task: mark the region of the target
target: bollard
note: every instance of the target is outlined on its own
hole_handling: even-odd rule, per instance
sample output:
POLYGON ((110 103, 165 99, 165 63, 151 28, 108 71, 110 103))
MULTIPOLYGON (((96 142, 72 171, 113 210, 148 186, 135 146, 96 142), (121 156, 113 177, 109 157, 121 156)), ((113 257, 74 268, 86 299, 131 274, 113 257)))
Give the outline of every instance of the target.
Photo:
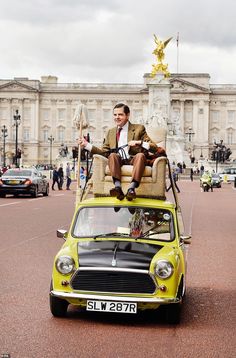
POLYGON ((235 175, 234 182, 234 188, 236 188, 236 177, 235 175))

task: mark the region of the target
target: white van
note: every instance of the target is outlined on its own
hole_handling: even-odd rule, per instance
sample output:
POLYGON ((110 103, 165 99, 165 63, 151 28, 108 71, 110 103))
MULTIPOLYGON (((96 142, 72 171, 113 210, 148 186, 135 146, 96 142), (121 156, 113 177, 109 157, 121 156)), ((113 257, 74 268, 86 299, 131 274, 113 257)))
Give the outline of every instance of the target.
POLYGON ((225 181, 234 181, 236 176, 236 167, 231 167, 229 168, 225 168, 222 173, 219 173, 220 177, 225 181))

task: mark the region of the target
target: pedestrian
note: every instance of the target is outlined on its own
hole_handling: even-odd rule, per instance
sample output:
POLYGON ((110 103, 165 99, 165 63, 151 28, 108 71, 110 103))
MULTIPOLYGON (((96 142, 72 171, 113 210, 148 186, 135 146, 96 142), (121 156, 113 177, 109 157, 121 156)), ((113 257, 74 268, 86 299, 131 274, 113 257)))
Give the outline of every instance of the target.
POLYGON ((204 172, 205 168, 204 169, 204 165, 201 165, 200 170, 200 176, 202 176, 204 172))
POLYGON ((192 167, 190 170, 190 178, 192 182, 193 180, 193 176, 194 172, 192 167))
POLYGON ((60 166, 58 170, 58 178, 60 189, 61 190, 63 190, 64 177, 63 164, 60 164, 60 166))
POLYGON ((123 200, 125 196, 121 186, 121 166, 125 164, 130 164, 133 166, 131 183, 130 184, 126 196, 127 200, 132 201, 136 196, 135 189, 138 187, 144 172, 147 162, 146 153, 150 152, 155 153, 163 151, 165 152, 163 148, 157 146, 149 137, 144 126, 140 124, 132 124, 129 120, 130 114, 130 110, 128 106, 122 103, 118 103, 113 109, 113 113, 115 124, 116 126, 109 130, 101 149, 94 146, 84 138, 80 138, 78 142, 80 146, 93 154, 99 154, 108 157, 108 165, 113 179, 114 187, 110 191, 110 195, 120 200, 123 200), (116 148, 120 148, 124 147, 117 152, 116 148), (115 149, 112 152, 111 149, 115 149))
POLYGON ((186 165, 184 161, 183 163, 183 171, 184 175, 186 171, 186 165))
POLYGON ((58 189, 59 191, 60 189, 59 180, 58 171, 56 166, 53 167, 52 179, 53 181, 52 186, 52 190, 56 190, 54 188, 55 183, 57 183, 58 189))
POLYGON ((66 184, 66 190, 70 190, 71 178, 71 172, 70 165, 71 164, 67 163, 66 170, 66 181, 67 179, 66 184))
MULTIPOLYGON (((173 182, 178 193, 180 193, 180 190, 177 184, 178 178, 178 169, 172 169, 172 176, 173 182)), ((172 185, 171 186, 171 182, 169 186, 166 190, 168 192, 170 190, 172 185)))

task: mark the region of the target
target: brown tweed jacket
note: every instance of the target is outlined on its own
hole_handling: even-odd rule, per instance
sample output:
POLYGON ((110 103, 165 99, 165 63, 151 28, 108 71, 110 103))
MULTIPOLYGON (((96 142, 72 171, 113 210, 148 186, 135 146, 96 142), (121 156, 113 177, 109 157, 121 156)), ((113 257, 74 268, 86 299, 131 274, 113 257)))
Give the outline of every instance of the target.
MULTIPOLYGON (((129 122, 128 133, 128 142, 132 140, 141 140, 145 142, 149 142, 150 143, 150 147, 149 151, 152 152, 156 152, 158 147, 157 146, 151 139, 146 132, 146 130, 144 126, 139 124, 133 124, 129 122)), ((93 146, 92 149, 91 153, 94 154, 99 154, 105 156, 109 156, 109 150, 112 149, 116 148, 116 135, 117 127, 114 127, 109 130, 107 134, 102 148, 101 149, 97 147, 93 146)), ((130 156, 133 156, 144 150, 139 146, 135 147, 130 147, 129 152, 130 156)))

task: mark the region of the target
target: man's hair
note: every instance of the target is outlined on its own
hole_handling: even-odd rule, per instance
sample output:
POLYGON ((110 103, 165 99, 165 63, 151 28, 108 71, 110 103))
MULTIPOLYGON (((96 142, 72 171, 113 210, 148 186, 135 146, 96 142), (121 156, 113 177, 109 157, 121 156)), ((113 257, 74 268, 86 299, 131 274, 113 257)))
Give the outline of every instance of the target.
POLYGON ((114 110, 116 108, 124 108, 124 112, 126 115, 130 114, 130 110, 128 106, 122 103, 118 103, 118 105, 117 103, 113 109, 114 110))

